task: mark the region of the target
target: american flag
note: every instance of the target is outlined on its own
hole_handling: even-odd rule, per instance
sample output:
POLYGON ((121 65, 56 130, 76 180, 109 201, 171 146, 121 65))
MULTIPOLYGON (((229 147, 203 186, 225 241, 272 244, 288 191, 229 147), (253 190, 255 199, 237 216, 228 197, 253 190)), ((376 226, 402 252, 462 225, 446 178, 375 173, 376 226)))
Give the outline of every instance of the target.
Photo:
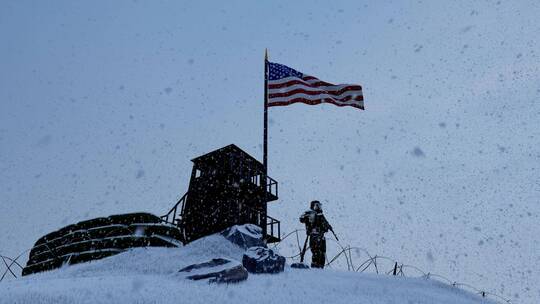
POLYGON ((322 81, 315 77, 304 74, 289 67, 281 64, 268 62, 268 106, 284 106, 299 102, 311 105, 323 103, 330 103, 339 106, 350 106, 364 110, 364 105, 361 85, 343 84, 336 85, 322 81))

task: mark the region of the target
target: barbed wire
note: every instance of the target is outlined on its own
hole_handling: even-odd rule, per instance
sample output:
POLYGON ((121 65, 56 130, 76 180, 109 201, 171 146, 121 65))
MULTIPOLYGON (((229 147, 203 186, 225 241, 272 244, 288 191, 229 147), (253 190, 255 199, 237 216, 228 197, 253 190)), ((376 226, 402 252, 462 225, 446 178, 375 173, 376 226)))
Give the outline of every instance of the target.
MULTIPOLYGON (((347 245, 343 246, 334 236, 326 239, 331 240, 337 244, 340 250, 331 258, 327 258, 326 267, 333 267, 339 258, 344 258, 347 266, 347 270, 361 273, 370 271, 380 274, 428 279, 434 280, 447 285, 474 293, 484 298, 488 298, 498 303, 511 304, 511 300, 495 293, 478 288, 469 284, 451 280, 444 276, 430 272, 426 272, 417 266, 401 263, 397 260, 390 257, 379 255, 371 255, 367 249, 360 247, 347 245), (353 258, 352 250, 363 253, 367 258, 357 265, 356 267, 353 258), (386 261, 386 264, 390 263, 392 266, 383 269, 382 261, 386 261), (414 275, 415 271, 418 275, 414 275), (411 272, 406 271, 411 270, 411 272)), ((296 229, 286 235, 271 248, 276 249, 288 238, 292 235, 296 235, 299 251, 301 251, 299 243, 299 232, 305 231, 305 229, 296 229)), ((288 259, 294 260, 301 255, 301 252, 293 256, 285 257, 288 259)))
MULTIPOLYGON (((438 274, 427 272, 416 266, 407 264, 400 263, 395 259, 380 255, 371 255, 367 249, 360 247, 348 245, 344 246, 334 237, 326 238, 336 243, 341 250, 330 259, 327 259, 326 267, 332 267, 335 262, 341 257, 345 257, 348 271, 351 271, 363 273, 371 269, 377 274, 381 274, 407 277, 404 269, 411 269, 418 272, 420 276, 409 275, 408 277, 417 277, 434 280, 462 290, 472 291, 484 298, 489 298, 494 300, 499 303, 512 304, 511 300, 504 297, 498 294, 481 289, 466 283, 457 282, 438 274), (363 252, 368 257, 355 267, 352 252, 352 250, 363 252), (383 271, 380 268, 381 264, 377 260, 391 262, 392 266, 389 270, 383 271)), ((10 273, 12 277, 17 278, 17 276, 12 268, 16 266, 20 269, 21 275, 24 268, 18 261, 25 253, 31 250, 30 248, 23 251, 14 258, 0 254, 0 258, 2 261, 5 269, 0 278, 1 283, 10 273)), ((279 242, 275 243, 272 249, 276 249, 287 239, 293 235, 296 237, 296 243, 299 253, 291 256, 286 256, 287 259, 294 260, 302 255, 301 249, 299 232, 305 231, 305 229, 297 229, 283 236, 279 242)), ((306 250, 310 249, 309 245, 306 250)))
POLYGON ((5 269, 0 278, 1 283, 9 272, 14 278, 17 278, 17 276, 14 272, 12 268, 16 266, 20 268, 21 273, 24 268, 18 261, 18 259, 22 257, 25 253, 29 251, 31 249, 27 249, 20 253, 17 257, 13 258, 10 257, 5 255, 0 254, 0 259, 2 259, 4 265, 6 269, 5 269), (11 261, 8 265, 7 261, 11 261))

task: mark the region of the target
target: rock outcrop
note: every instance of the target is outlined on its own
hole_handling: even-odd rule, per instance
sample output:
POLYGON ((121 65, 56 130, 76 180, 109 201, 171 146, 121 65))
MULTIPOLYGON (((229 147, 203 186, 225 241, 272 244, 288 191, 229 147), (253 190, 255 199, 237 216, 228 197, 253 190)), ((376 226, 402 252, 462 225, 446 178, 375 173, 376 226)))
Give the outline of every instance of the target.
POLYGON ((192 280, 201 280, 208 279, 210 283, 235 283, 246 280, 248 277, 248 272, 239 262, 223 258, 215 258, 209 261, 190 265, 178 271, 180 272, 178 273, 189 274, 184 278, 192 280))
POLYGON ((253 247, 249 248, 243 256, 242 263, 247 270, 252 273, 278 273, 284 271, 285 261, 285 257, 281 256, 277 254, 272 250, 264 247, 253 247))
POLYGON ((267 247, 263 239, 262 228, 256 225, 252 224, 245 224, 243 225, 235 225, 228 228, 220 233, 228 240, 244 249, 257 246, 260 247, 267 247))

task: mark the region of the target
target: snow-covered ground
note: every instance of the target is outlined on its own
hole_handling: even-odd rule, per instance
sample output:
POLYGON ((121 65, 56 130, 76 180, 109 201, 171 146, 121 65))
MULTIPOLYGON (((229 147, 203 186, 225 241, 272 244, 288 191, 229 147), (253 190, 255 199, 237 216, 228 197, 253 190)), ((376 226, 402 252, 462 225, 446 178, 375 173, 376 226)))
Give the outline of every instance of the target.
MULTIPOLYGON (((269 109, 269 174, 279 182, 279 200, 270 204, 268 213, 281 221, 283 233, 302 227, 297 219, 313 198, 323 201, 326 215, 343 243, 365 248, 372 254, 388 256, 422 269, 502 295, 515 303, 536 304, 540 296, 540 57, 540 0, 435 1, 213 1, 58 1, 53 3, 42 1, 1 1, 0 12, 0 254, 12 257, 31 247, 40 236, 66 225, 98 216, 141 211, 164 214, 188 188, 192 158, 232 143, 262 160, 263 49, 268 48, 270 59, 331 82, 363 84, 367 111, 325 105, 315 106, 297 105, 269 109)), ((287 257, 297 253, 296 239, 288 239, 278 248, 287 257)), ((340 248, 329 241, 330 256, 340 248)))
POLYGON ((317 303, 355 303, 378 304, 404 303, 417 304, 469 304, 492 303, 480 297, 432 280, 404 278, 330 270, 300 270, 287 267, 283 273, 271 275, 249 275, 248 280, 237 284, 223 285, 208 284, 205 280, 196 282, 184 279, 177 271, 190 264, 203 262, 216 257, 226 257, 241 261, 243 250, 229 242, 219 235, 214 235, 180 248, 158 248, 134 249, 125 253, 98 261, 68 267, 58 270, 7 281, 0 285, 0 304, 27 304, 128 303, 278 303, 312 304, 317 303))

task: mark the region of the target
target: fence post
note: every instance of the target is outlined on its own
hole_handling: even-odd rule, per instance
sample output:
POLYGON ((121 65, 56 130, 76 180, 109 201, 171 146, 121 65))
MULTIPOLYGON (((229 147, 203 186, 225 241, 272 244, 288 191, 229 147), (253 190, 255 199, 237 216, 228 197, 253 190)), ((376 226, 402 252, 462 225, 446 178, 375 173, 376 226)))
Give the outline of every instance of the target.
POLYGON ((394 267, 393 271, 393 275, 396 276, 397 272, 397 265, 398 265, 396 261, 394 267))

